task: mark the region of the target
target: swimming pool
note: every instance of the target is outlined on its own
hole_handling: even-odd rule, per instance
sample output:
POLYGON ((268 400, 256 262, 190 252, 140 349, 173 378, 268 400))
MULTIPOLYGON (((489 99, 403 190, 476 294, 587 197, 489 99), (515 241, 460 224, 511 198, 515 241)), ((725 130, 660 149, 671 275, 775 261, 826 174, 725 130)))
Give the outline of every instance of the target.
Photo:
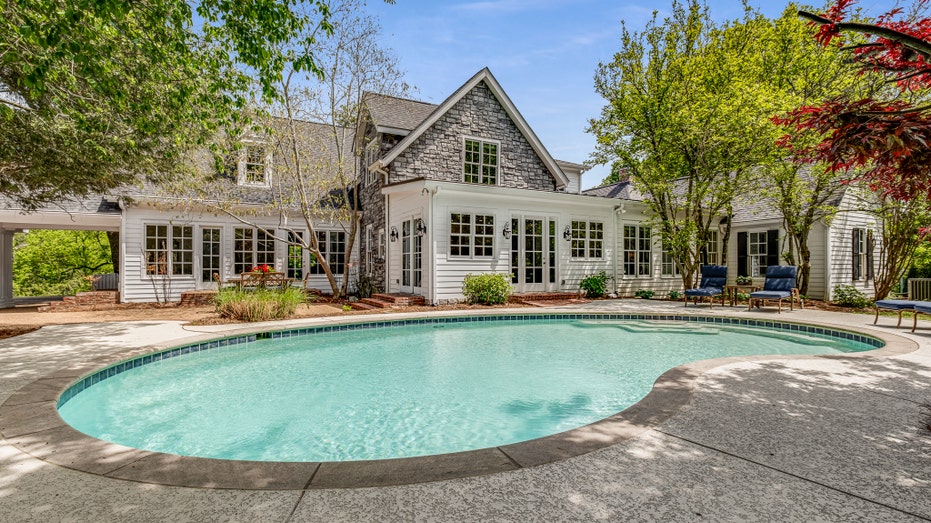
POLYGON ((656 378, 668 369, 687 362, 727 356, 769 354, 826 354, 868 350, 883 345, 878 339, 847 332, 773 321, 677 316, 650 318, 634 315, 588 315, 560 314, 463 317, 377 322, 297 330, 221 340, 171 349, 125 361, 84 377, 64 392, 58 402, 60 415, 75 428, 94 437, 132 447, 180 455, 258 461, 344 461, 419 456, 505 445, 557 433, 591 423, 623 410, 647 394, 656 378))

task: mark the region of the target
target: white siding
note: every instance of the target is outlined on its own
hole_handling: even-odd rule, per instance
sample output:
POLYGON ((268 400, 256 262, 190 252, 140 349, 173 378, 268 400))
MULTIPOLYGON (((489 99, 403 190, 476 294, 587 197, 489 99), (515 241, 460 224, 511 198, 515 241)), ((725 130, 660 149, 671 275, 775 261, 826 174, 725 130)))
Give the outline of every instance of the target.
POLYGON ((881 231, 876 217, 866 212, 854 209, 863 204, 848 189, 839 206, 839 211, 830 224, 830 273, 831 287, 829 291, 833 292, 833 287, 839 285, 852 285, 868 296, 872 297, 874 293, 873 286, 873 280, 862 279, 857 281, 853 281, 852 252, 852 229, 857 228, 872 229, 874 238, 874 268, 878 269, 879 256, 881 241, 881 231))
MULTIPOLYGON (((125 210, 121 239, 122 246, 121 267, 121 295, 123 301, 134 302, 179 301, 182 291, 217 288, 215 282, 201 282, 201 228, 206 227, 221 228, 221 279, 227 281, 237 276, 233 274, 233 244, 234 228, 247 226, 229 216, 204 213, 191 213, 140 206, 125 210), (144 263, 145 225, 190 225, 194 227, 194 264, 192 276, 146 276, 144 263)), ((275 269, 281 271, 287 270, 287 246, 282 242, 275 242, 275 269)), ((316 288, 329 293, 331 289, 325 275, 312 275, 308 280, 308 287, 316 288)), ((269 230, 276 230, 279 224, 277 217, 250 218, 250 221, 269 230)), ((322 224, 314 224, 320 230, 342 230, 340 224, 322 224)), ((349 262, 355 266, 358 262, 358 235, 349 262)), ((307 262, 308 256, 305 252, 305 269, 309 266, 307 262)))

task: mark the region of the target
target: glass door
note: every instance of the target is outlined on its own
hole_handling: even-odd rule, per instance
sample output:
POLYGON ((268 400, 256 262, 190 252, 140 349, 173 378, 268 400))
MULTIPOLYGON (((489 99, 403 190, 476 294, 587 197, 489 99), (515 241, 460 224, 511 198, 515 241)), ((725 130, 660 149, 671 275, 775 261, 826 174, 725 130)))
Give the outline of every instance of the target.
POLYGON ((404 292, 418 295, 422 293, 422 263, 423 259, 422 255, 423 239, 416 231, 416 224, 419 217, 413 217, 402 222, 401 240, 402 256, 401 292, 404 292))
POLYGON ((550 290, 556 277, 556 220, 537 217, 521 217, 511 219, 512 239, 511 237, 510 265, 513 283, 517 292, 542 292, 550 290))

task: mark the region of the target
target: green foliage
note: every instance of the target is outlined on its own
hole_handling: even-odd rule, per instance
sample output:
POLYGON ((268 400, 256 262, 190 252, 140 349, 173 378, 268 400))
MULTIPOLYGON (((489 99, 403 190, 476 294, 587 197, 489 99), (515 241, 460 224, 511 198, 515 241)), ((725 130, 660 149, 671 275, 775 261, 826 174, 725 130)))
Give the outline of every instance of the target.
POLYGON ((352 306, 350 305, 346 304, 342 306, 342 310, 345 312, 348 312, 352 310, 352 306))
POLYGON ((748 285, 753 283, 753 278, 749 276, 737 276, 735 281, 737 285, 748 285))
POLYGON ((298 306, 306 300, 302 289, 290 287, 283 289, 269 289, 265 288, 249 289, 241 289, 237 287, 220 288, 215 299, 216 312, 222 317, 245 322, 255 322, 289 318, 294 314, 298 306))
POLYGON ((858 308, 864 308, 870 306, 872 302, 867 296, 853 286, 841 284, 834 287, 833 294, 833 303, 840 306, 858 308))
POLYGON ((221 129, 235 134, 245 126, 243 110, 256 98, 268 103, 279 100, 273 85, 280 81, 286 63, 300 70, 319 72, 313 61, 314 42, 329 31, 327 3, 274 0, 251 2, 148 0, 121 2, 80 0, 34 0, 0 2, 0 125, 0 195, 10 196, 28 208, 67 196, 103 192, 143 179, 183 173, 192 147, 204 144, 221 129), (302 50, 286 54, 282 44, 298 40, 302 50))
POLYGON ((77 292, 90 290, 91 284, 90 275, 113 272, 110 247, 105 233, 96 231, 32 230, 27 233, 19 233, 14 236, 13 292, 15 296, 72 295, 77 292))
POLYGON ((374 280, 371 276, 364 274, 359 275, 355 284, 356 292, 359 298, 368 298, 372 296, 372 294, 378 291, 377 287, 374 280))
POLYGON ((509 275, 500 273, 486 273, 477 275, 469 274, 464 278, 462 288, 463 293, 468 303, 473 304, 477 303, 486 305, 501 304, 506 302, 512 291, 509 275))
POLYGON ((910 278, 931 278, 931 243, 923 242, 916 247, 911 267, 906 275, 910 278))
POLYGON ((655 294, 653 290, 647 289, 641 289, 635 292, 635 297, 644 299, 648 299, 652 298, 655 294))
POLYGON ((683 296, 683 293, 679 291, 674 290, 670 291, 669 291, 668 295, 669 299, 676 300, 677 300, 683 296))
POLYGON ((607 293, 607 283, 614 278, 609 276, 602 270, 600 273, 589 275, 583 278, 580 283, 580 289, 584 291, 587 298, 597 298, 604 297, 607 293))
POLYGON ((751 294, 740 292, 739 291, 736 295, 737 300, 741 302, 749 301, 750 295, 751 294))

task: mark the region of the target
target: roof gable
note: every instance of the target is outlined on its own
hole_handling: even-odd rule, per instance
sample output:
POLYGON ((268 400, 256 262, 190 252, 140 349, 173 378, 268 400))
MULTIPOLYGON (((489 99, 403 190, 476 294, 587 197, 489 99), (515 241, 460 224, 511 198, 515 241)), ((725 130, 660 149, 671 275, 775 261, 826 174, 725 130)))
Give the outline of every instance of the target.
POLYGON ((403 139, 380 161, 381 165, 386 166, 392 162, 464 97, 477 86, 483 82, 502 106, 509 117, 554 178, 557 188, 565 187, 569 182, 568 178, 543 145, 488 69, 484 68, 463 85, 438 106, 415 128, 403 139))
POLYGON ((405 135, 415 128, 422 122, 437 108, 436 104, 428 103, 369 92, 364 95, 364 103, 378 132, 392 134, 405 135))

